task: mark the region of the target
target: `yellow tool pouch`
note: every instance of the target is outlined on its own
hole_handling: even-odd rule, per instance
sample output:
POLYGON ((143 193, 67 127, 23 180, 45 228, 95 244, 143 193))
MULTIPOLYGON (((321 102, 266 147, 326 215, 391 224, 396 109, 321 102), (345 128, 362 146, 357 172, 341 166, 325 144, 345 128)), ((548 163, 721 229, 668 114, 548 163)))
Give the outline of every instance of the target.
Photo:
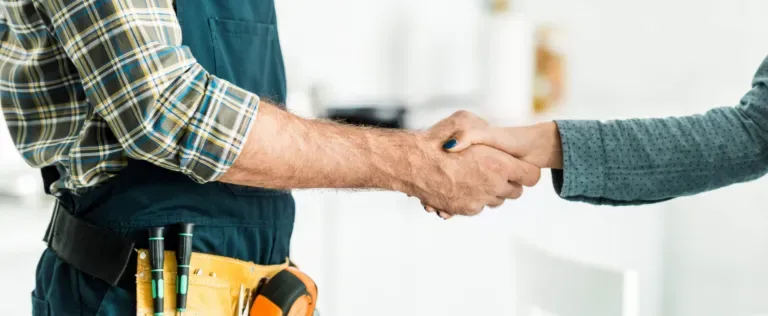
MULTIPOLYGON (((241 285, 251 291, 257 288, 262 278, 270 279, 278 273, 289 266, 289 262, 279 265, 264 266, 231 258, 201 253, 193 253, 191 257, 187 308, 183 315, 236 315, 241 285)), ((150 264, 148 249, 140 249, 137 257, 136 290, 137 315, 146 316, 153 316, 150 264)), ((164 309, 165 315, 176 315, 176 275, 177 265, 174 251, 166 251, 164 265, 164 309)))

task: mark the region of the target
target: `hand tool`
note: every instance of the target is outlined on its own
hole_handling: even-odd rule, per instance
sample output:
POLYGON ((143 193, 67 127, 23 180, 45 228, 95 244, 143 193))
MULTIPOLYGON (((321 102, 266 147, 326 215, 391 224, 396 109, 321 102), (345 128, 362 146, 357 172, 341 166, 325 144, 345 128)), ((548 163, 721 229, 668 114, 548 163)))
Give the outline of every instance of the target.
POLYGON ((162 316, 164 313, 164 251, 164 227, 154 227, 149 229, 149 249, 150 255, 151 281, 153 304, 153 311, 155 316, 162 316))
POLYGON ((250 314, 250 306, 251 306, 253 290, 249 289, 248 289, 246 293, 244 309, 242 311, 241 316, 249 316, 250 314))
POLYGON ((186 311, 187 301, 187 295, 189 283, 190 267, 190 263, 192 251, 192 241, 194 224, 190 223, 179 223, 178 246, 176 252, 177 268, 176 293, 177 297, 176 302, 178 315, 186 311))
POLYGON ((239 290, 238 300, 237 311, 237 315, 239 316, 243 316, 244 304, 248 304, 245 300, 245 288, 243 284, 241 284, 239 290))
POLYGON ((313 280, 295 267, 288 267, 277 274, 264 284, 262 288, 257 290, 257 295, 250 309, 250 316, 312 316, 314 312, 317 300, 317 287, 313 280))

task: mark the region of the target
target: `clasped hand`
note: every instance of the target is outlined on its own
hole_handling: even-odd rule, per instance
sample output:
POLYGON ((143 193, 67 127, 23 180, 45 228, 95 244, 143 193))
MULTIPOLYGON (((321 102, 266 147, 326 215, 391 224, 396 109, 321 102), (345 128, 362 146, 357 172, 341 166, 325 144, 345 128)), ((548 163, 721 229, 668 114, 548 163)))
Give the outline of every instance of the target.
POLYGON ((459 111, 438 123, 422 134, 424 146, 432 147, 424 151, 432 155, 427 160, 433 162, 413 171, 418 173, 414 178, 429 179, 423 183, 416 181, 408 194, 419 198, 428 212, 437 212, 441 217, 446 219, 455 215, 473 216, 479 213, 486 207, 498 207, 508 199, 517 199, 523 194, 523 186, 532 187, 540 180, 541 168, 537 165, 525 160, 532 157, 520 151, 520 141, 507 134, 505 129, 490 127, 486 121, 466 111, 459 111))

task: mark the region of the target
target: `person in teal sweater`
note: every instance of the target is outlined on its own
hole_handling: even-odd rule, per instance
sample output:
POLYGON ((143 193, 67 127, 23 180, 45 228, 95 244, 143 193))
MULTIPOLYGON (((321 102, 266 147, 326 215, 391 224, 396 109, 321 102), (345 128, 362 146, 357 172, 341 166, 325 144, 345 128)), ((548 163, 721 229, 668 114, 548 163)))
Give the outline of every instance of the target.
MULTIPOLYGON (((759 178, 768 172, 768 58, 766 58, 754 76, 751 89, 736 106, 715 108, 703 114, 679 117, 602 121, 592 120, 561 120, 520 127, 493 127, 481 124, 472 128, 459 129, 443 146, 449 152, 459 152, 475 144, 484 144, 501 150, 543 168, 551 168, 555 190, 564 199, 600 205, 634 205, 654 203, 699 193, 759 178)), ((446 212, 437 212, 444 217, 451 217, 446 212)), ((434 208, 426 207, 432 212, 434 208)))

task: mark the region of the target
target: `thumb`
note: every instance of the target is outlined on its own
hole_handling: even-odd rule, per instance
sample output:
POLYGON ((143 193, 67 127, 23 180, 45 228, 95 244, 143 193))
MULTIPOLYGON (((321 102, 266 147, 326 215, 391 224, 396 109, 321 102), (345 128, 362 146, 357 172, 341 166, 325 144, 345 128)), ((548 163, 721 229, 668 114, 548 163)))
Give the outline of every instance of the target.
POLYGON ((467 130, 463 130, 456 133, 447 141, 443 144, 443 148, 447 151, 453 153, 462 151, 475 144, 486 144, 489 140, 489 136, 487 128, 483 127, 484 128, 474 128, 467 130))

